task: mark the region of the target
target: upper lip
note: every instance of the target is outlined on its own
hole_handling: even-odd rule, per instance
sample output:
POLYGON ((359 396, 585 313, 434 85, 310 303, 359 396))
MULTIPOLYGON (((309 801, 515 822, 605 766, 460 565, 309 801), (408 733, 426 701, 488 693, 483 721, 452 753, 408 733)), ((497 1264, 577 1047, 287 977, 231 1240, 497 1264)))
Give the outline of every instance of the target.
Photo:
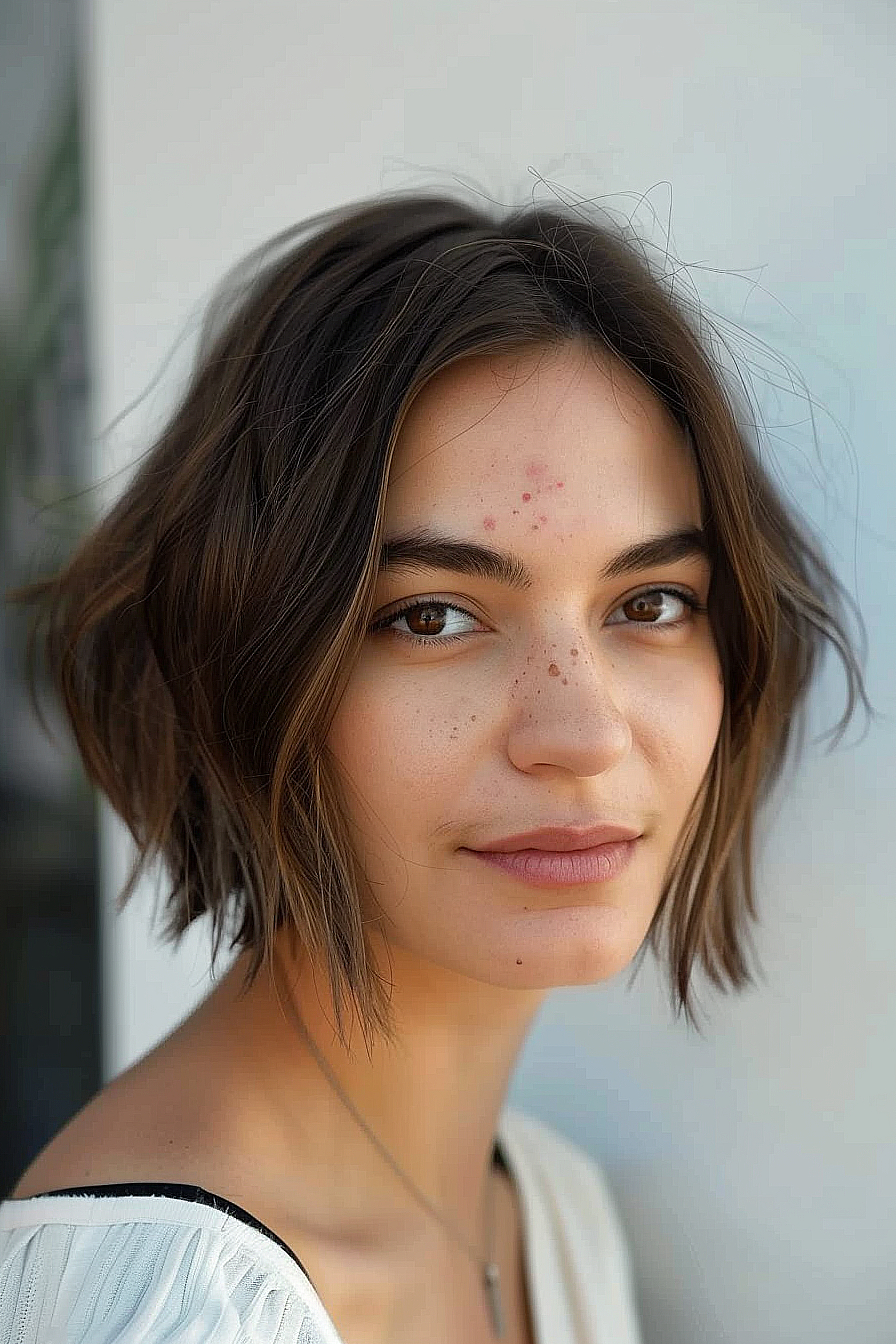
POLYGON ((589 827, 544 827, 470 847, 483 852, 511 852, 526 849, 535 849, 553 852, 565 852, 587 849, 610 842, 638 838, 641 833, 631 828, 607 823, 589 827))

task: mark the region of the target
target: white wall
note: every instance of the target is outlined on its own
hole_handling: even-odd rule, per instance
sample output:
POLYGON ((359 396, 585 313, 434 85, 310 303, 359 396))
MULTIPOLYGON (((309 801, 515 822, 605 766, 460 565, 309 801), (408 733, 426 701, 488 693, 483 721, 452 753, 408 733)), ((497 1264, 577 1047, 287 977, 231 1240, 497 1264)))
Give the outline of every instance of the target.
MULTIPOLYGON (((703 298, 739 328, 773 437, 774 462, 800 508, 824 531, 835 566, 863 609, 871 640, 867 687, 877 708, 893 716, 895 481, 891 428, 894 176, 890 9, 884 0, 780 0, 599 3, 459 0, 441 6, 366 0, 311 6, 285 0, 193 6, 170 0, 144 6, 95 0, 91 18, 93 283, 98 425, 106 425, 144 390, 226 266, 278 229, 321 208, 383 189, 469 177, 509 205, 551 191, 601 197, 660 245, 671 221, 671 246, 703 298), (761 341, 790 359, 809 384, 821 451, 816 455, 805 397, 761 341)), ((758 871, 762 925, 755 938, 766 981, 740 999, 700 995, 713 1013, 703 1040, 670 1019, 663 986, 650 960, 636 982, 556 992, 534 1026, 512 1085, 511 1101, 546 1117, 590 1149, 608 1172, 630 1233, 648 1344, 893 1344, 896 1252, 896 1130, 894 949, 896 945, 896 728, 884 722, 857 745, 864 717, 832 757, 811 746, 801 772, 769 810, 758 871)), ((168 1030, 206 990, 207 947, 199 934, 177 956, 151 942, 149 890, 107 928, 107 1074, 117 1072, 168 1030)), ((189 339, 158 388, 99 444, 97 472, 132 462, 173 397, 189 339)), ((832 656, 813 700, 812 734, 833 724, 843 705, 844 680, 832 656)), ((127 856, 119 826, 107 815, 105 859, 109 907, 127 856)))

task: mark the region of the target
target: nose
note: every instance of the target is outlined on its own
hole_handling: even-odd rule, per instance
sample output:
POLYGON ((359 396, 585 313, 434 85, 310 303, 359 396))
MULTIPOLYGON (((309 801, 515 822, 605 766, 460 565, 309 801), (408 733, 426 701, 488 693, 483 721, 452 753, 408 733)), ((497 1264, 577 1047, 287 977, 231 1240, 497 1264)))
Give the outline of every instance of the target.
POLYGON ((610 663, 587 652, 585 642, 573 639, 562 645, 553 646, 546 655, 531 655, 512 688, 508 754, 517 768, 527 770, 539 765, 555 765, 583 777, 604 773, 626 758, 632 747, 632 733, 621 690, 610 663))

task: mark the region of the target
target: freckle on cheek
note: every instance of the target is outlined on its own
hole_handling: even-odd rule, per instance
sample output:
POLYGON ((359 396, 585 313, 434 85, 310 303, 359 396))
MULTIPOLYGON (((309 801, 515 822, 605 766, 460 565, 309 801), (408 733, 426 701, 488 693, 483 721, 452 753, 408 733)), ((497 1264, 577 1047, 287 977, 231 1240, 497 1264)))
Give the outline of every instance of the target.
POLYGON ((571 657, 572 656, 576 656, 578 655, 578 651, 575 647, 570 650, 571 657))
POLYGON ((548 671, 550 676, 560 676, 560 671, 557 665, 552 662, 549 666, 548 671))

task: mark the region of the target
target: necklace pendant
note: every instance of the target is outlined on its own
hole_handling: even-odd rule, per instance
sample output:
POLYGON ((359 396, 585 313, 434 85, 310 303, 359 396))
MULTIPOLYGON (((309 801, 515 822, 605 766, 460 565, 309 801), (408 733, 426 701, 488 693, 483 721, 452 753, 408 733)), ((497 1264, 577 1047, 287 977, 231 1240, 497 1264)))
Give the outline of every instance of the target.
POLYGON ((504 1335, 504 1322, 500 1290, 500 1281, 498 1265, 490 1261, 484 1268, 484 1280, 488 1297, 493 1329, 496 1338, 502 1339, 504 1335))

